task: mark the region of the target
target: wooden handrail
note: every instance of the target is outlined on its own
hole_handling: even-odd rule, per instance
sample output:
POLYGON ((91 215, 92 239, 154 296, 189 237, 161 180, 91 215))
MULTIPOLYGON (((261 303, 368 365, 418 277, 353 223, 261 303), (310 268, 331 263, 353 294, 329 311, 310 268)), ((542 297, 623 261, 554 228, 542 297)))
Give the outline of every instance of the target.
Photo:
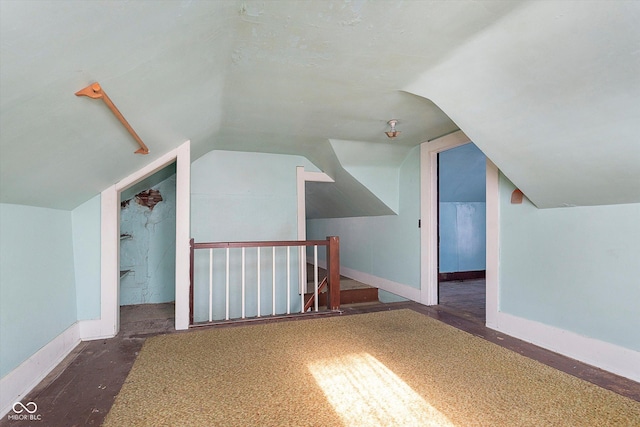
POLYGON ((93 99, 102 99, 106 105, 134 138, 140 147, 135 153, 140 154, 148 154, 149 150, 144 143, 124 117, 101 87, 99 83, 96 82, 86 87, 75 93, 76 96, 86 96, 93 99))
POLYGON ((329 246, 329 240, 308 240, 306 241, 257 241, 235 242, 218 242, 194 243, 194 249, 236 248, 249 247, 269 247, 300 246, 329 246))

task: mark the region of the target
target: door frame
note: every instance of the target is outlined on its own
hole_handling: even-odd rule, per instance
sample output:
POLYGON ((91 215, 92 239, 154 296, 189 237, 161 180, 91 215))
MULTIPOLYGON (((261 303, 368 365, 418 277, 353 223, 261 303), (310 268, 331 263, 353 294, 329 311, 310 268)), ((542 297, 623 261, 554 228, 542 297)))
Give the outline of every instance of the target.
MULTIPOLYGON (((307 240, 306 233, 306 182, 316 182, 335 183, 334 179, 325 173, 321 172, 305 171, 305 166, 296 166, 297 212, 297 240, 302 241, 307 240)), ((306 271, 306 266, 301 262, 299 273, 299 293, 305 292, 304 286, 307 282, 306 271)), ((299 250, 299 256, 301 260, 306 258, 305 249, 301 247, 299 250)))
MULTIPOLYGON (((427 305, 438 305, 438 220, 437 216, 438 204, 438 153, 473 142, 461 130, 421 144, 420 153, 420 163, 421 187, 420 204, 422 220, 422 225, 420 233, 421 239, 420 303, 427 305)), ((495 326, 498 308, 499 234, 499 174, 497 168, 487 157, 486 177, 486 326, 495 326)))
POLYGON ((101 311, 99 319, 80 322, 81 339, 86 340, 114 337, 119 331, 120 326, 119 309, 119 296, 120 192, 170 164, 176 161, 176 218, 175 323, 176 330, 188 329, 189 315, 189 264, 190 214, 190 141, 186 141, 175 149, 163 155, 129 176, 104 190, 101 194, 101 246, 100 299, 101 311))

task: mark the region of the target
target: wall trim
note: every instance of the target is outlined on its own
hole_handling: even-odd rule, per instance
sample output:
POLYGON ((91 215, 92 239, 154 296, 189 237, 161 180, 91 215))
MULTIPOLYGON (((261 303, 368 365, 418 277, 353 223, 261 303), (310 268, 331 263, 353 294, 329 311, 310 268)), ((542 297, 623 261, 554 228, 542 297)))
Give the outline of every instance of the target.
POLYGON ((484 279, 486 276, 486 270, 473 270, 471 271, 445 272, 438 273, 438 278, 439 282, 454 281, 475 280, 480 279, 484 279))
POLYGON ((179 330, 187 329, 189 318, 189 250, 190 228, 190 141, 186 141, 179 146, 132 174, 102 192, 101 203, 101 315, 99 320, 83 322, 81 326, 82 340, 88 340, 114 337, 118 333, 120 324, 119 313, 119 250, 120 192, 141 180, 149 176, 171 163, 176 162, 176 282, 175 327, 179 330))
POLYGON ((114 337, 114 334, 111 328, 103 329, 106 323, 100 319, 93 320, 82 320, 78 321, 79 331, 81 341, 86 341, 110 338, 114 337))
POLYGON ((119 311, 117 306, 119 299, 119 211, 119 194, 115 186, 110 186, 101 193, 101 288, 100 292, 101 310, 100 320, 85 324, 83 340, 98 339, 100 337, 112 337, 116 335, 119 329, 119 311), (95 339, 92 335, 88 333, 95 333, 95 339), (91 325, 91 330, 86 326, 91 325), (116 284, 114 293, 114 284, 116 284))
POLYGON ((305 171, 304 166, 296 166, 297 206, 298 225, 297 230, 297 236, 298 240, 306 240, 306 192, 305 183, 308 182, 328 182, 326 183, 336 182, 324 172, 319 172, 305 171))
POLYGON ((4 417, 11 409, 14 403, 19 401, 44 379, 80 342, 80 328, 78 322, 76 322, 52 340, 6 375, 0 379, 0 417, 4 417))
MULTIPOLYGON (((330 176, 323 172, 319 172, 305 171, 304 166, 296 166, 296 181, 297 203, 297 239, 301 241, 306 240, 306 182, 326 182, 328 183, 335 182, 330 176)), ((306 274, 306 267, 301 264, 298 277, 300 286, 298 292, 301 293, 305 292, 304 286, 307 281, 306 274)), ((305 257, 305 250, 301 247, 298 252, 301 260, 305 257)))
POLYGON ((495 327, 487 325, 488 327, 563 355, 635 381, 640 382, 640 352, 636 351, 555 327, 502 312, 497 312, 495 327))
POLYGON ((190 253, 191 222, 191 160, 190 141, 186 141, 175 150, 176 162, 176 236, 175 299, 175 330, 186 330, 189 326, 190 253))
POLYGON ((496 325, 496 317, 498 313, 499 301, 499 294, 498 290, 499 286, 500 250, 500 207, 499 198, 500 194, 499 183, 499 170, 495 164, 487 158, 486 163, 486 229, 485 233, 486 239, 486 276, 485 280, 486 288, 486 299, 485 303, 486 321, 486 326, 491 328, 496 325))
MULTIPOLYGON (((390 292, 394 294, 411 300, 416 302, 420 302, 420 289, 415 288, 407 285, 376 276, 340 265, 340 274, 371 286, 390 292)), ((326 269, 326 260, 318 259, 318 266, 326 269)), ((313 264, 313 257, 308 257, 306 262, 313 264)))
POLYGON ((353 279, 377 288, 416 302, 420 302, 421 290, 416 288, 400 283, 359 271, 341 266, 341 274, 342 274, 353 279))
MULTIPOLYGON (((420 179, 421 185, 420 196, 421 226, 420 233, 421 248, 420 277, 420 287, 421 297, 417 301, 425 305, 438 305, 438 273, 437 208, 437 159, 438 153, 470 143, 468 136, 461 131, 457 131, 448 135, 420 144, 420 179)), ((486 295, 486 325, 490 327, 494 326, 499 304, 499 202, 499 170, 487 157, 486 164, 486 295)))
POLYGON ((425 305, 438 305, 438 245, 437 241, 438 229, 437 215, 438 210, 437 195, 437 179, 438 175, 437 162, 438 153, 470 143, 470 138, 460 130, 439 138, 420 144, 420 210, 421 214, 420 243, 421 249, 420 254, 421 258, 420 267, 420 287, 421 297, 417 301, 425 305))

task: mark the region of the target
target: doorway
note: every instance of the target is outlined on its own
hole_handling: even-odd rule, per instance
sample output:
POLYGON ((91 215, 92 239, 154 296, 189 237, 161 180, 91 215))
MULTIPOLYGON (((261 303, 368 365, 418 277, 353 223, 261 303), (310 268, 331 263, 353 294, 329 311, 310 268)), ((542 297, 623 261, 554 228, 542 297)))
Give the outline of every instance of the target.
POLYGON ((175 293, 176 217, 176 163, 174 162, 120 192, 120 241, 119 260, 120 266, 119 297, 121 332, 128 335, 135 334, 165 332, 175 329, 175 293))
POLYGON ((486 266, 486 157, 472 142, 437 153, 437 187, 438 277, 438 304, 443 308, 454 311, 472 320, 484 324, 486 317, 486 284, 485 280, 486 266))
POLYGON ((141 180, 172 163, 176 162, 176 211, 175 300, 175 330, 188 330, 189 318, 189 282, 190 263, 189 250, 190 228, 190 168, 191 162, 190 141, 186 141, 175 149, 166 153, 140 169, 136 172, 102 191, 101 196, 101 238, 100 299, 101 311, 99 319, 83 321, 80 326, 81 339, 86 340, 108 338, 115 336, 120 328, 119 280, 120 212, 120 193, 141 180))
MULTIPOLYGON (((421 184, 420 204, 421 220, 420 236, 421 246, 420 281, 420 289, 419 302, 426 305, 438 305, 438 230, 437 167, 438 153, 453 148, 467 144, 472 141, 463 131, 457 131, 442 137, 421 144, 420 154, 421 158, 420 174, 421 184)), ((498 297, 499 291, 499 231, 500 177, 499 170, 493 162, 487 158, 486 163, 486 301, 486 326, 496 329, 499 307, 498 297)))

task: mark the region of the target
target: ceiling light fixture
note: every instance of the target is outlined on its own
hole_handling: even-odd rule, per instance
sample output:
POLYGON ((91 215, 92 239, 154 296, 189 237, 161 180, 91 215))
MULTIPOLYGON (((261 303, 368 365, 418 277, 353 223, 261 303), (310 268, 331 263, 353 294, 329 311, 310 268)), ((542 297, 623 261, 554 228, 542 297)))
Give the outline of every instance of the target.
POLYGON ((385 134, 391 139, 392 139, 398 136, 401 132, 396 130, 395 126, 399 122, 395 119, 393 119, 387 122, 390 126, 390 131, 386 131, 385 134))

